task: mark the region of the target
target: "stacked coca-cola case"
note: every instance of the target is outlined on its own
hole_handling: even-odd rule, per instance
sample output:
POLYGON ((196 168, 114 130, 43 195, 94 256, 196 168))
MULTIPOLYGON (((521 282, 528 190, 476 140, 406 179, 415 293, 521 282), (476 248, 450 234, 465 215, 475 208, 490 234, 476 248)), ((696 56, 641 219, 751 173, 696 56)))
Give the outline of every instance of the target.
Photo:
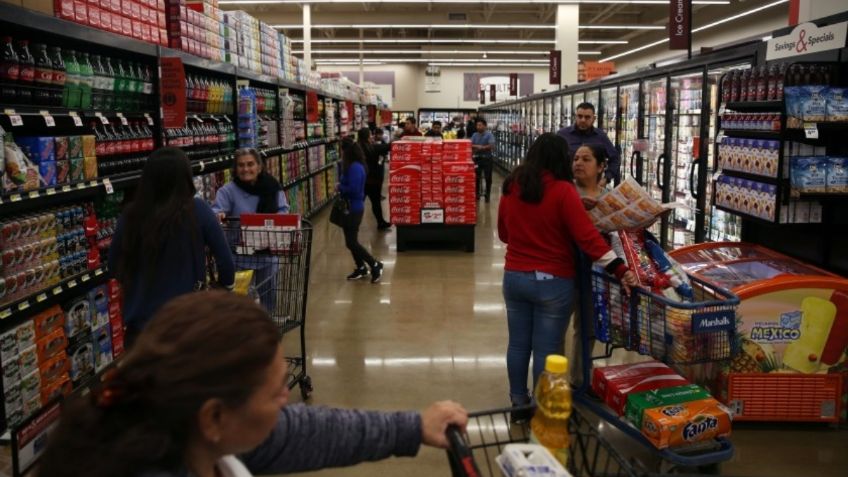
POLYGON ((445 224, 476 224, 475 176, 474 165, 471 158, 471 142, 466 140, 450 140, 446 141, 427 139, 429 140, 401 140, 392 144, 389 180, 389 197, 391 221, 397 225, 416 225, 421 223, 422 209, 435 211, 442 210, 445 224))

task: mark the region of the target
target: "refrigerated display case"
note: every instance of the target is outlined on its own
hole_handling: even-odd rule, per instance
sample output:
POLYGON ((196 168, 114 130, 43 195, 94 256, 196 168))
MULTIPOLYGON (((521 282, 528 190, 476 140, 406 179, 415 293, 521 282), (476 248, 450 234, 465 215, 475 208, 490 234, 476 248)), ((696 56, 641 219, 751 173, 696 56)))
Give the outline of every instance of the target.
POLYGON ((585 92, 585 97, 584 101, 591 104, 595 107, 596 113, 599 109, 599 105, 600 101, 599 94, 599 90, 596 88, 585 92))
POLYGON ((425 109, 423 108, 418 110, 418 126, 420 127, 429 126, 434 120, 438 120, 442 122, 443 126, 453 121, 453 118, 458 116, 462 119, 462 123, 465 124, 472 117, 476 110, 472 109, 425 109))
POLYGON ((714 394, 734 410, 734 421, 790 421, 837 422, 846 418, 848 361, 848 280, 813 266, 760 246, 746 243, 723 242, 701 244, 675 250, 669 254, 688 272, 716 286, 730 290, 741 299, 737 312, 737 336, 740 352, 719 371, 714 383, 714 394))
POLYGON ((543 132, 550 132, 552 127, 552 98, 547 97, 543 99, 543 125, 542 123, 543 132))
MULTIPOLYGON (((647 149, 644 154, 643 163, 644 171, 643 186, 656 201, 667 202, 667 195, 664 191, 667 184, 663 182, 668 176, 666 168, 668 157, 668 151, 666 139, 667 131, 666 125, 668 78, 664 76, 659 78, 647 80, 642 83, 643 115, 643 125, 642 138, 647 140, 647 149)), ((666 245, 666 238, 661 233, 666 218, 652 225, 650 230, 654 235, 661 238, 662 246, 666 245)))
POLYGON ((639 136, 639 83, 619 85, 618 98, 620 122, 618 132, 618 145, 621 151, 621 172, 622 178, 633 177, 641 183, 642 179, 639 169, 641 169, 640 155, 641 153, 634 151, 633 143, 639 136))
POLYGON ((569 126, 573 123, 573 101, 572 103, 573 96, 570 94, 566 94, 561 97, 562 103, 561 124, 561 128, 569 126))
POLYGON ((672 201, 681 203, 686 206, 673 209, 666 232, 666 243, 673 248, 695 244, 695 224, 698 207, 696 199, 695 178, 698 168, 698 160, 700 148, 702 105, 703 71, 670 77, 671 86, 672 128, 670 166, 671 173, 667 187, 672 201))
POLYGON ((552 132, 556 133, 562 126, 562 97, 559 95, 552 97, 552 132))
POLYGON ((616 86, 605 88, 601 90, 601 103, 598 107, 600 108, 601 128, 607 135, 612 144, 617 144, 617 134, 618 112, 617 90, 616 86))

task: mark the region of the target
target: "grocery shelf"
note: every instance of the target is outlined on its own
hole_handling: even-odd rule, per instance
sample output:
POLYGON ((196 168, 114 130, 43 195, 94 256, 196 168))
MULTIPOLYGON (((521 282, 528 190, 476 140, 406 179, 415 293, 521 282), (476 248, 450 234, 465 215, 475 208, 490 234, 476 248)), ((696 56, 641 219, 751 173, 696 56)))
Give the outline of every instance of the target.
POLYGON ((304 218, 310 219, 319 213, 328 205, 332 203, 335 199, 337 194, 334 194, 326 200, 322 202, 317 205, 314 205, 312 209, 304 215, 304 218))
POLYGON ((778 131, 741 130, 737 129, 727 129, 722 131, 725 137, 751 138, 752 139, 771 139, 778 140, 782 139, 782 134, 778 131))
POLYGON ((745 172, 722 168, 721 171, 722 174, 726 175, 759 182, 767 182, 765 183, 780 185, 781 181, 780 179, 774 177, 764 176, 745 172))
MULTIPOLYGON (((267 75, 254 72, 249 70, 237 68, 236 71, 236 76, 241 79, 246 79, 266 84, 266 85, 279 86, 279 78, 267 75)), ((303 89, 303 85, 299 88, 303 89)))
POLYGON ((229 63, 224 63, 202 58, 180 50, 159 46, 158 53, 160 57, 176 57, 181 59, 184 65, 206 70, 208 71, 231 76, 236 74, 236 66, 229 63))
POLYGON ((309 148, 314 146, 331 144, 340 140, 337 138, 328 139, 326 138, 319 139, 315 139, 299 142, 290 148, 287 148, 283 146, 277 146, 261 149, 260 154, 266 157, 293 152, 309 148))
MULTIPOLYGON (((93 287, 105 281, 108 276, 106 266, 102 266, 96 269, 87 271, 68 278, 56 285, 46 287, 27 296, 6 304, 0 307, 0 320, 18 321, 16 319, 26 319, 43 310, 72 298, 72 293, 77 293, 82 287, 93 287)), ((4 325, 2 329, 6 329, 8 325, 4 325)))
POLYGON ((765 101, 743 102, 729 102, 725 104, 725 109, 737 111, 764 112, 782 112, 783 108, 783 100, 777 100, 775 101, 765 101))
POLYGON ((714 203, 714 207, 718 210, 731 214, 739 216, 744 219, 756 222, 761 224, 773 226, 776 225, 792 225, 790 224, 779 224, 775 221, 771 221, 747 214, 743 212, 737 211, 714 203))
POLYGON ((288 189, 299 183, 309 179, 318 174, 325 171, 330 169, 338 164, 341 160, 336 160, 321 167, 313 171, 307 173, 289 181, 288 181, 282 185, 282 189, 288 189))

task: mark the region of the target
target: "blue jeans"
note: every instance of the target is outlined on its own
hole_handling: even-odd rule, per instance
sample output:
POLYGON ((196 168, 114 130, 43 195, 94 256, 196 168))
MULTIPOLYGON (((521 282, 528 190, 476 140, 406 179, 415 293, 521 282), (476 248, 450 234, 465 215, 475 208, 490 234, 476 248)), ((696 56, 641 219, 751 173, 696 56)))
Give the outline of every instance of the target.
POLYGON ((507 367, 510 386, 510 398, 514 404, 523 404, 528 402, 527 378, 531 351, 533 355, 533 379, 534 387, 543 369, 546 357, 551 354, 559 354, 563 352, 564 335, 569 322, 574 294, 574 280, 550 276, 540 279, 535 272, 519 272, 506 270, 504 276, 503 291, 507 312, 509 339, 507 354, 507 367))

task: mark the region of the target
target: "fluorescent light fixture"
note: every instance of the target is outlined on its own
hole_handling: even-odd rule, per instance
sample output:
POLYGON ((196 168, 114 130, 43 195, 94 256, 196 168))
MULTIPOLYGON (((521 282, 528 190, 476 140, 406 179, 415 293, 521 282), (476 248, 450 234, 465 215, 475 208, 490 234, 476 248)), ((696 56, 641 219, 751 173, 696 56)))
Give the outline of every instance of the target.
POLYGON ((579 40, 577 44, 589 44, 593 45, 614 44, 628 44, 628 40, 579 40))
MULTIPOLYGON (((443 62, 451 62, 478 63, 482 64, 509 61, 509 59, 481 59, 483 58, 471 59, 441 58, 378 58, 376 59, 371 59, 372 62, 395 63, 420 63, 443 62)), ((358 64, 359 60, 351 58, 330 58, 326 59, 318 58, 313 58, 313 63, 338 62, 342 61, 355 62, 358 64)), ((550 61, 546 59, 535 60, 534 59, 520 59, 521 63, 547 65, 550 61)), ((366 59, 365 62, 370 61, 366 59)))
POLYGON ((537 68, 547 68, 546 64, 511 63, 507 62, 503 63, 483 63, 443 62, 439 62, 435 63, 429 63, 428 66, 433 66, 448 67, 452 66, 457 67, 512 67, 537 68))
MULTIPOLYGON (((670 0, 525 0, 521 1, 517 0, 220 0, 219 5, 231 4, 235 5, 244 4, 344 4, 365 3, 388 4, 428 4, 432 3, 471 4, 622 4, 645 5, 668 5, 670 0)), ((728 5, 730 0, 692 0, 694 5, 728 5)))
MULTIPOLYGON (((472 54, 476 55, 489 54, 529 55, 549 55, 549 51, 532 51, 510 50, 422 50, 410 49, 404 50, 400 49, 396 50, 382 49, 354 50, 350 49, 314 49, 311 54, 357 54, 361 53, 366 54, 472 54)), ((294 54, 304 54, 299 50, 291 52, 294 54)), ((591 54, 596 53, 600 54, 600 52, 590 52, 585 54, 591 54)))
MULTIPOLYGON (((538 29, 556 29, 556 25, 540 24, 460 24, 455 24, 313 24, 310 28, 317 29, 538 29)), ((666 26, 648 25, 579 25, 578 29, 603 30, 665 30, 666 26)), ((271 27, 278 29, 303 29, 303 24, 278 24, 271 27)))
MULTIPOLYGON (((733 21, 788 2, 790 0, 779 0, 745 11, 705 25, 692 29, 692 33, 703 31, 725 23, 733 21)), ((613 60, 619 58, 656 46, 669 42, 668 37, 636 48, 601 59, 599 62, 604 62, 613 60)))
POLYGON ((599 30, 665 30, 667 26, 647 25, 579 25, 578 29, 599 30))
MULTIPOLYGON (((312 39, 311 44, 356 44, 360 43, 369 44, 451 44, 455 43, 462 44, 549 44, 555 44, 555 39, 547 40, 495 39, 375 39, 371 38, 367 39, 312 39)), ((303 39, 292 39, 291 43, 304 43, 303 39)), ((611 41, 610 43, 619 43, 626 44, 628 41, 611 41)))

